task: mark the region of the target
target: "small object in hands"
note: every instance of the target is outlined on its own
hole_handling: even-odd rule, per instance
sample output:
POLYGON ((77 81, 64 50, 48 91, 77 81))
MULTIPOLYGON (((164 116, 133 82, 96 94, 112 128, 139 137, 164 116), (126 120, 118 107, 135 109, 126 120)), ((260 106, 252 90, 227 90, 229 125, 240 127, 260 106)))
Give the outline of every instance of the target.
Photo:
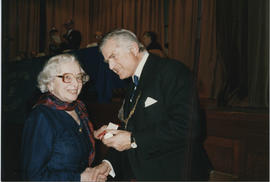
POLYGON ((98 135, 98 138, 102 138, 106 133, 105 129, 103 132, 98 135))
POLYGON ((80 126, 79 131, 80 132, 82 132, 82 128, 80 126))
MULTIPOLYGON (((118 126, 120 125, 115 124, 110 122, 106 129, 118 129, 118 126)), ((111 133, 107 133, 104 135, 104 139, 107 139, 113 136, 113 134, 111 133)))

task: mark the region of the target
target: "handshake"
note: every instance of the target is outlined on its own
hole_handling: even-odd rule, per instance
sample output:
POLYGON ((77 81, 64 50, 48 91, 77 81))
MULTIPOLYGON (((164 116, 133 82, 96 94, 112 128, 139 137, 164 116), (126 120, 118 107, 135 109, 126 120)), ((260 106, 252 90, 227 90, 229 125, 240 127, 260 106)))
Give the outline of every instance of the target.
MULTIPOLYGON (((109 163, 104 161, 102 163, 92 168, 90 167, 86 168, 82 174, 81 172, 81 180, 79 181, 97 181, 102 182, 107 180, 107 176, 108 176, 111 170, 111 167, 109 163)), ((116 129, 118 128, 118 125, 111 123, 110 122, 108 126, 106 126, 106 125, 102 127, 97 131, 95 131, 94 135, 96 139, 100 139, 101 140, 102 138, 106 139, 111 137, 114 135, 111 133, 105 130, 116 129)))
MULTIPOLYGON (((98 130, 94 131, 94 137, 97 139, 102 141, 107 147, 111 147, 119 151, 122 151, 127 150, 131 148, 131 142, 130 137, 131 139, 131 134, 129 131, 121 130, 116 130, 118 129, 118 125, 111 123, 107 124, 109 125, 105 125, 98 129, 98 130)), ((82 173, 81 174, 81 181, 106 181, 108 176, 113 169, 112 168, 108 161, 103 161, 102 163, 92 168, 86 168, 84 172, 82 173)))
MULTIPOLYGON (((81 180, 79 181, 98 181, 102 182, 107 180, 107 176, 108 176, 111 170, 111 167, 109 163, 104 161, 102 163, 92 168, 90 167, 86 168, 84 172, 82 173, 81 174, 81 180)), ((109 126, 105 125, 98 130, 94 133, 95 138, 100 140, 105 139, 107 139, 113 136, 114 135, 110 132, 106 132, 109 130, 117 130, 118 126, 118 125, 111 123, 109 123, 109 126)))
POLYGON ((82 182, 87 181, 91 181, 91 182, 95 181, 102 182, 107 180, 107 177, 111 169, 110 165, 106 162, 103 161, 102 163, 97 166, 93 167, 94 168, 89 167, 84 170, 82 174, 81 172, 81 177, 80 181, 82 182))

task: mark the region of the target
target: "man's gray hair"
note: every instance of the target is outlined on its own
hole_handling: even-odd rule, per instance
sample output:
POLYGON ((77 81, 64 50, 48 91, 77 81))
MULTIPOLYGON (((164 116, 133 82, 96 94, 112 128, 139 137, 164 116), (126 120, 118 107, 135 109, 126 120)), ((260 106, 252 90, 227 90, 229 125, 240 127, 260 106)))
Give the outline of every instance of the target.
POLYGON ((37 77, 38 87, 42 93, 44 93, 48 91, 48 87, 47 87, 50 82, 54 80, 55 76, 59 74, 61 70, 60 69, 60 65, 64 63, 75 62, 76 64, 77 62, 80 67, 82 73, 85 73, 81 66, 79 62, 74 55, 68 54, 62 54, 50 58, 46 64, 44 66, 42 70, 37 77))
POLYGON ((145 50, 145 48, 142 43, 140 43, 135 34, 132 32, 128 30, 124 29, 116 29, 106 34, 101 41, 99 47, 101 51, 104 45, 105 45, 108 40, 113 40, 117 42, 118 46, 125 47, 129 48, 131 44, 135 42, 138 46, 139 47, 139 51, 141 52, 145 50))

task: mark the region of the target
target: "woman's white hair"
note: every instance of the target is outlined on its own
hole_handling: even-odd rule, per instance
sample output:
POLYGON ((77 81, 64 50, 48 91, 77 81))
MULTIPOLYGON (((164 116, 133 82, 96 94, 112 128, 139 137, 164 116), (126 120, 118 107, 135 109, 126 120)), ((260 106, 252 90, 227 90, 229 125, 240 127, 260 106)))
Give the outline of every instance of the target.
POLYGON ((86 73, 85 72, 82 68, 79 62, 74 55, 68 54, 62 54, 50 58, 46 64, 44 66, 42 70, 37 77, 38 87, 42 93, 44 93, 48 91, 48 84, 52 82, 55 78, 55 76, 59 74, 60 72, 60 65, 64 63, 74 62, 78 64, 80 67, 82 73, 86 73))

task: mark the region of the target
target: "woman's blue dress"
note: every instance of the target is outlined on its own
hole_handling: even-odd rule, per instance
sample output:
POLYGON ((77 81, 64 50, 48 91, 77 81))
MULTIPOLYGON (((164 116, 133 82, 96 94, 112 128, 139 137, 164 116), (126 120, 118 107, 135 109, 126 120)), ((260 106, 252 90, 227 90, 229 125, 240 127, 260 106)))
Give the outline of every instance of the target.
POLYGON ((77 124, 73 118, 69 114, 62 110, 53 109, 43 105, 38 105, 30 114, 25 123, 22 141, 22 160, 23 178, 24 180, 47 181, 80 181, 80 175, 88 165, 88 159, 90 151, 92 147, 89 137, 88 137, 86 129, 77 124))

